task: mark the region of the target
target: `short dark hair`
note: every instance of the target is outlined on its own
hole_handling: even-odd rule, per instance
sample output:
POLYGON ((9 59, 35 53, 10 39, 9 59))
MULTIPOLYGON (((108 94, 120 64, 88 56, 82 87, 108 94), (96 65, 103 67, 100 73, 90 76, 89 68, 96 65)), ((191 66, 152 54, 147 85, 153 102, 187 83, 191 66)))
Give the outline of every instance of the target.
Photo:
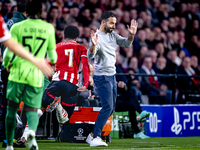
POLYGON ((127 72, 130 71, 134 71, 132 72, 136 73, 135 69, 131 68, 127 68, 127 72))
POLYGON ((117 18, 117 17, 113 12, 109 11, 105 11, 101 16, 101 22, 103 20, 107 20, 108 18, 113 17, 117 18))
POLYGON ((22 12, 22 13, 27 11, 27 6, 30 1, 31 0, 17 0, 17 11, 22 12))
POLYGON ((74 39, 78 37, 79 37, 79 29, 75 26, 67 26, 64 30, 64 32, 65 38, 74 39))
POLYGON ((41 14, 42 9, 42 5, 41 0, 31 0, 28 4, 27 8, 27 12, 28 16, 34 16, 38 14, 41 14))

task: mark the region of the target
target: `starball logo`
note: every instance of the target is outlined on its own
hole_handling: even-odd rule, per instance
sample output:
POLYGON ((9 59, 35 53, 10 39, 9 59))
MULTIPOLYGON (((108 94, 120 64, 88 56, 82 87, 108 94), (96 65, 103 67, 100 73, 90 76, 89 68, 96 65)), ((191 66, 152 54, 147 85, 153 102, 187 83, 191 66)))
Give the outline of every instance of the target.
POLYGON ((182 126, 180 123, 179 125, 180 119, 178 110, 174 107, 174 123, 171 127, 171 131, 175 133, 177 135, 181 132, 182 128, 182 126))

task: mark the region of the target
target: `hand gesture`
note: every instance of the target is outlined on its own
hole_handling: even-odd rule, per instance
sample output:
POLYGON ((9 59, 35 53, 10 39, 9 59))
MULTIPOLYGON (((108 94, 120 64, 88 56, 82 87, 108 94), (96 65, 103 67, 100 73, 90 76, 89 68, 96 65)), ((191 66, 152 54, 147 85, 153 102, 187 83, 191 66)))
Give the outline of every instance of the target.
POLYGON ((85 86, 77 88, 77 91, 82 92, 86 91, 87 88, 85 86))
POLYGON ((96 46, 98 42, 98 34, 96 34, 96 37, 94 31, 92 29, 90 32, 91 41, 94 47, 95 46, 96 46))
POLYGON ((52 68, 45 59, 36 59, 35 63, 34 61, 35 66, 43 72, 45 76, 50 77, 52 76, 53 70, 52 68))
POLYGON ((120 88, 124 88, 125 87, 125 83, 123 81, 119 81, 118 84, 119 89, 120 88))
POLYGON ((137 31, 138 22, 137 24, 136 20, 132 19, 131 22, 130 28, 127 24, 127 28, 129 32, 131 35, 135 35, 137 31))

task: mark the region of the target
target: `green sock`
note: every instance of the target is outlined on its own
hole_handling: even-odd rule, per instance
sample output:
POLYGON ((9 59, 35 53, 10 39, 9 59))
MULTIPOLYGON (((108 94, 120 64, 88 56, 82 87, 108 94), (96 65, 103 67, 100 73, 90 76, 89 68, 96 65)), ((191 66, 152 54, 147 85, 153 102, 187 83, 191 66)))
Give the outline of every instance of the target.
POLYGON ((13 145, 13 141, 15 132, 16 124, 16 114, 18 110, 18 108, 15 108, 7 106, 7 112, 5 122, 6 127, 6 131, 7 145, 9 146, 13 145))
POLYGON ((29 126, 29 130, 32 130, 36 132, 39 121, 39 119, 37 113, 38 112, 30 111, 26 113, 28 125, 29 126))

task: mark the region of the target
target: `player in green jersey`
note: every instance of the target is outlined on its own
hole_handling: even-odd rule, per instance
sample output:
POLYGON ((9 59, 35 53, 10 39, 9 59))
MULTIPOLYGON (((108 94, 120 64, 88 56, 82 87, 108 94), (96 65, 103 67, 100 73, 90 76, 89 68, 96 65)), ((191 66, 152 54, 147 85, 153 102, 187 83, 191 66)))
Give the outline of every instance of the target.
MULTIPOLYGON (((10 64, 11 59, 12 61, 12 66, 10 70, 9 79, 8 77, 7 94, 8 104, 6 118, 6 128, 7 146, 6 150, 13 150, 12 143, 13 145, 14 132, 16 124, 16 119, 15 114, 17 113, 20 101, 23 100, 24 104, 24 109, 26 112, 27 119, 29 127, 28 140, 29 148, 32 150, 37 150, 38 148, 37 143, 35 139, 35 132, 37 128, 39 120, 37 113, 37 109, 41 107, 41 103, 43 91, 43 86, 44 76, 42 72, 36 67, 31 63, 17 56, 12 60, 14 53, 7 49, 4 53, 4 57, 3 64, 6 69, 10 64)), ((55 33, 54 29, 52 25, 39 19, 41 13, 42 5, 39 0, 32 0, 28 5, 27 9, 27 13, 29 18, 21 22, 17 23, 13 25, 10 31, 12 36, 14 40, 20 43, 24 46, 26 50, 31 52, 36 58, 40 59, 45 57, 46 53, 51 63, 55 63, 57 59, 55 37, 55 33)))

